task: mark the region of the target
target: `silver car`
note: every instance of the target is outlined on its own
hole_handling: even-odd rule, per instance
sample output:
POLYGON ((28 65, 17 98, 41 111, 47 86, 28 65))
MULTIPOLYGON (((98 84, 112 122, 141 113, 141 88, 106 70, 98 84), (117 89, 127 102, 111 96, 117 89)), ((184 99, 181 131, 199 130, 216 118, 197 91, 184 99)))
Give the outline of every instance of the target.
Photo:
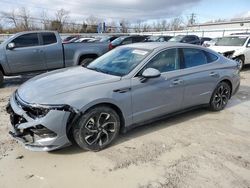
POLYGON ((58 70, 40 75, 26 82, 11 96, 7 111, 9 112, 13 130, 9 133, 24 144, 26 148, 36 151, 50 151, 70 145, 74 141, 82 148, 87 150, 98 151, 106 147, 112 143, 120 132, 124 132, 133 127, 148 122, 199 106, 208 106, 211 110, 216 111, 224 109, 229 100, 237 91, 240 85, 239 66, 235 61, 226 58, 211 50, 198 46, 176 43, 138 43, 117 48, 107 53, 94 61, 86 67, 77 67, 58 70))

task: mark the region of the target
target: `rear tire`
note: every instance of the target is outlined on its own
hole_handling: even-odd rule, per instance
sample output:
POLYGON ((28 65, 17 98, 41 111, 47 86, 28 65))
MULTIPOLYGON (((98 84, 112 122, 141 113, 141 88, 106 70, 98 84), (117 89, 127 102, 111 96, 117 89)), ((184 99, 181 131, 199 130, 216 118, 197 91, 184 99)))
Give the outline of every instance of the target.
POLYGON ((4 76, 1 70, 0 71, 0 88, 3 84, 4 80, 4 76))
POLYGON ((223 110, 226 106, 230 98, 231 92, 231 88, 228 83, 224 82, 220 82, 217 86, 213 93, 213 94, 210 100, 210 109, 213 111, 218 111, 223 110))
POLYGON ((112 143, 115 139, 118 136, 120 128, 120 120, 119 116, 116 112, 116 111, 109 107, 105 106, 98 106, 89 110, 84 114, 80 118, 78 122, 73 128, 73 135, 74 139, 79 146, 83 149, 91 151, 100 151, 112 143))

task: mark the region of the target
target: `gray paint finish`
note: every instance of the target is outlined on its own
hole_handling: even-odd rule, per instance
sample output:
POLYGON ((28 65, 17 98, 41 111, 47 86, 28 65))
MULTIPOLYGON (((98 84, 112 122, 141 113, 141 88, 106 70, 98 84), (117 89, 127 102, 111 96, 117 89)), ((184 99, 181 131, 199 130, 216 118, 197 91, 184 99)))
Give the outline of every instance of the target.
MULTIPOLYGON (((38 104, 49 105, 55 105, 66 104, 83 113, 88 109, 98 104, 105 103, 114 105, 121 110, 125 123, 124 127, 128 128, 133 125, 153 119, 163 115, 181 110, 198 105, 208 104, 215 88, 219 82, 226 79, 232 83, 232 95, 236 92, 240 82, 239 72, 237 67, 237 63, 222 56, 208 49, 192 45, 173 43, 148 43, 146 44, 136 44, 120 47, 114 50, 125 48, 137 48, 150 50, 149 55, 144 59, 128 74, 124 76, 115 76, 80 67, 62 69, 37 76, 22 85, 17 91, 18 96, 27 103, 34 106, 38 104), (146 82, 142 82, 140 77, 136 76, 139 71, 157 54, 163 50, 173 48, 189 48, 200 49, 211 53, 219 57, 215 62, 195 67, 161 73, 160 77, 148 79, 146 82)), ((48 145, 53 145, 53 147, 47 147, 48 143, 42 140, 32 143, 32 147, 26 144, 28 148, 34 150, 47 151, 62 147, 71 143, 66 136, 66 126, 70 112, 67 111, 51 110, 46 116, 35 121, 42 122, 45 127, 53 129, 59 136, 48 145)), ((26 113, 15 103, 15 92, 11 98, 10 105, 16 114, 21 115, 26 113)))

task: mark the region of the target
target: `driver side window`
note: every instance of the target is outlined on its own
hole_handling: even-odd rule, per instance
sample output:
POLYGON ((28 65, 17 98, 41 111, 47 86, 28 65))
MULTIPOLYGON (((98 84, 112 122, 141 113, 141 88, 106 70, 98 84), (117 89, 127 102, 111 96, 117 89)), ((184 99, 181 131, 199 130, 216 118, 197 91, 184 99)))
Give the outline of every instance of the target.
POLYGON ((158 70, 162 73, 171 71, 180 69, 180 63, 178 53, 178 49, 174 48, 176 49, 169 49, 159 53, 151 60, 150 61, 143 69, 144 70, 148 68, 153 68, 158 70))
POLYGON ((14 43, 15 43, 15 47, 17 48, 26 47, 38 46, 39 44, 38 36, 37 33, 32 33, 28 34, 25 34, 18 37, 11 41, 14 43))

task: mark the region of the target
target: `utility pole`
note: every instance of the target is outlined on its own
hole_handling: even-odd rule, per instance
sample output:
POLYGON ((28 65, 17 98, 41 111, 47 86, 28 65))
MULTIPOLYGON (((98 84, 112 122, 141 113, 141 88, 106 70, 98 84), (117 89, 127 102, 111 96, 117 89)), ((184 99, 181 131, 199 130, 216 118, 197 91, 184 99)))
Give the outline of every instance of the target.
POLYGON ((191 26, 195 24, 196 20, 195 22, 196 18, 196 14, 194 13, 193 12, 190 16, 189 23, 191 26))

